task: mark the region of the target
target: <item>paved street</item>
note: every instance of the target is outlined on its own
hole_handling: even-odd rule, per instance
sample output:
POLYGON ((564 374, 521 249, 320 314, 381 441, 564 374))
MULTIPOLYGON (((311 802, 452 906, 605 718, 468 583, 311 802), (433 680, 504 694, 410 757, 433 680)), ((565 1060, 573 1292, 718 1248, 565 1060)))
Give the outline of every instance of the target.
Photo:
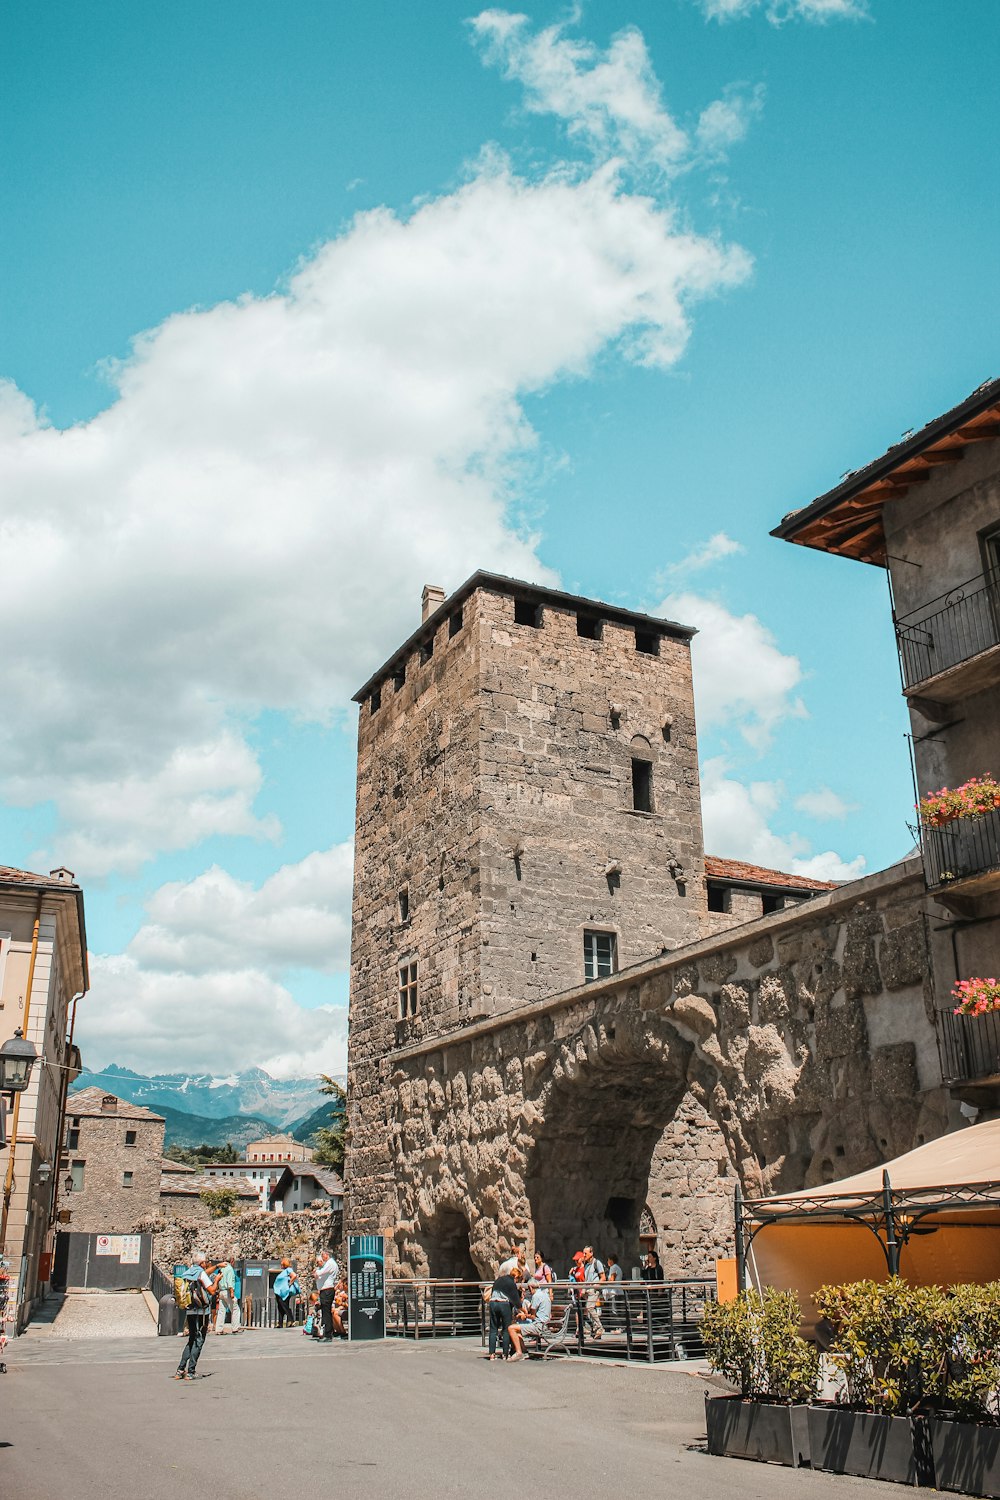
POLYGON ((253 1333, 209 1342, 201 1365, 209 1378, 189 1386, 169 1380, 181 1342, 141 1338, 94 1341, 27 1337, 11 1347, 8 1374, 0 1378, 0 1495, 19 1499, 142 1500, 284 1500, 310 1493, 384 1500, 512 1495, 529 1500, 610 1500, 613 1496, 677 1494, 693 1500, 740 1495, 741 1500, 844 1500, 885 1493, 885 1486, 705 1456, 702 1397, 706 1378, 675 1368, 624 1367, 592 1362, 489 1364, 476 1344, 454 1342, 313 1346, 297 1333, 253 1333))

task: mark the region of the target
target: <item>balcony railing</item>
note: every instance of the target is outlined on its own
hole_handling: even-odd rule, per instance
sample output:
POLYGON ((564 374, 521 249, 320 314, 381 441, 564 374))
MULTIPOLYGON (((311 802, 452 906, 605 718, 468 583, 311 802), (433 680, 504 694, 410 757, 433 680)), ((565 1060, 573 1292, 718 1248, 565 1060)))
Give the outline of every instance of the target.
POLYGON ((908 691, 1000 645, 1000 571, 993 571, 972 579, 897 621, 896 628, 904 687, 908 691))
POLYGON ((938 1011, 936 1018, 938 1047, 944 1084, 973 1083, 994 1079, 1000 1076, 1000 1014, 994 1012, 981 1016, 958 1015, 950 1011, 938 1011))
POLYGON ((973 881, 988 885, 986 877, 993 871, 1000 873, 1000 809, 995 809, 980 816, 960 818, 939 827, 922 827, 921 838, 926 885, 931 889, 973 881))

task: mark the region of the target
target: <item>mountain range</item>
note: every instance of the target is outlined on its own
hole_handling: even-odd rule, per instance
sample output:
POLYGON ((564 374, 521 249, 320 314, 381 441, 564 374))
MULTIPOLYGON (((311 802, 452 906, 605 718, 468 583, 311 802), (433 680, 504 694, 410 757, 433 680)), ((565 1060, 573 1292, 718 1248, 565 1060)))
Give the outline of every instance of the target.
POLYGON ((206 1074, 143 1075, 130 1068, 112 1064, 99 1071, 82 1070, 74 1088, 94 1087, 162 1114, 167 1121, 165 1145, 225 1144, 244 1146, 248 1140, 278 1129, 306 1141, 325 1120, 334 1102, 319 1094, 319 1076, 279 1081, 258 1067, 225 1076, 206 1074))

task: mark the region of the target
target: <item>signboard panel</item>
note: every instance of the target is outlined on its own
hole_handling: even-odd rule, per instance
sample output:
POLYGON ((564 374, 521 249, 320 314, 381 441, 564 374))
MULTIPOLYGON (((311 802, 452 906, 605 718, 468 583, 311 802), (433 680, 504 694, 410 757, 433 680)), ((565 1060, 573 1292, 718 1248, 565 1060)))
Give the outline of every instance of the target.
POLYGON ((348 1239, 349 1337, 351 1341, 382 1339, 385 1335, 384 1238, 380 1236, 350 1235, 348 1239))
POLYGON ((140 1255, 142 1239, 140 1235, 122 1235, 121 1242, 120 1263, 124 1265, 129 1264, 138 1265, 140 1261, 140 1255))

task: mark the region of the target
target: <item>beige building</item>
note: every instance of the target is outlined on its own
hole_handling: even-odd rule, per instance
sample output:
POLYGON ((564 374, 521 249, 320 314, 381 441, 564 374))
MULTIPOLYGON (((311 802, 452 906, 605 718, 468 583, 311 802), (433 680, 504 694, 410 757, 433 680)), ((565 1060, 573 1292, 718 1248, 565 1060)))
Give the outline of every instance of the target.
POLYGON ((159 1212, 165 1119, 149 1110, 92 1087, 68 1095, 64 1141, 59 1167, 58 1202, 64 1211, 62 1227, 72 1232, 109 1234, 134 1233, 139 1224, 155 1218, 159 1212))
POLYGON ((20 1097, 7 1123, 12 1144, 0 1156, 3 1177, 2 1238, 13 1284, 9 1314, 20 1330, 39 1291, 53 1243, 52 1224, 66 1091, 79 1070, 79 1054, 71 1043, 77 1001, 89 986, 82 891, 69 870, 58 869, 45 876, 0 866, 0 1045, 21 1028, 40 1054, 28 1088, 20 1097))
POLYGON ((309 1162, 313 1160, 313 1152, 309 1147, 287 1134, 280 1134, 247 1143, 244 1154, 244 1162, 261 1165, 277 1165, 282 1167, 289 1162, 309 1162))

